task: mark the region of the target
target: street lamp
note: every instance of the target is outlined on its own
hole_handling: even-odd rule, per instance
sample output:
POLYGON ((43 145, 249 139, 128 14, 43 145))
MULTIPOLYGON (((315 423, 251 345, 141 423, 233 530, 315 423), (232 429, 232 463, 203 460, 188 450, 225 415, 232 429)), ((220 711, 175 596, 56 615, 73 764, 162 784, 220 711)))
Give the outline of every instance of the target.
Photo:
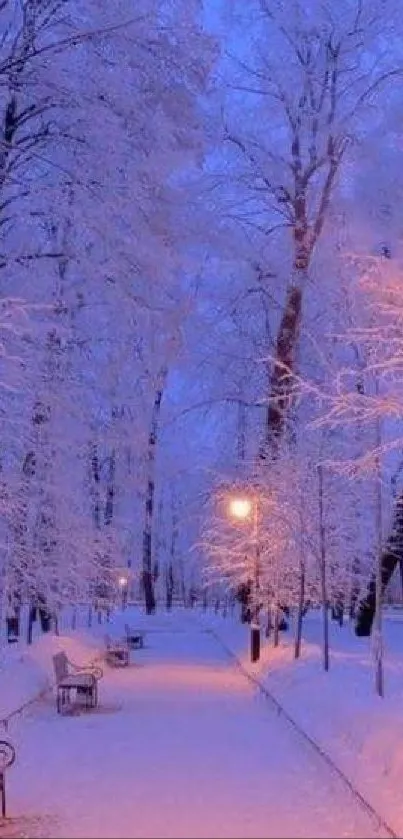
POLYGON ((230 500, 229 507, 230 512, 233 517, 241 520, 248 519, 251 514, 253 505, 249 498, 235 497, 230 500))
POLYGON ((121 596, 122 612, 125 608, 127 599, 127 594, 128 578, 125 576, 121 575, 118 580, 118 584, 121 591, 121 596))
POLYGON ((260 659, 260 593, 259 570, 259 544, 258 521, 258 497, 255 495, 251 497, 245 496, 235 496, 230 499, 229 506, 229 512, 232 517, 242 521, 252 519, 253 529, 253 546, 254 550, 253 563, 253 611, 251 625, 250 652, 252 663, 260 659))

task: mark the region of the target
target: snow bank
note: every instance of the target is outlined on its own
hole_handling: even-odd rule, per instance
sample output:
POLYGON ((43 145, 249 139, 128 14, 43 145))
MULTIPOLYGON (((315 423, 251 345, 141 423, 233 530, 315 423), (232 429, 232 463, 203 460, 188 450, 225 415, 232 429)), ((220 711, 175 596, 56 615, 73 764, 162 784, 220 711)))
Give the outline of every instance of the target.
POLYGON ((249 660, 249 628, 229 620, 209 615, 204 622, 212 627, 238 657, 243 667, 258 678, 295 721, 334 761, 385 820, 392 826, 399 836, 403 835, 403 804, 401 791, 403 772, 403 623, 385 619, 385 696, 382 700, 376 695, 374 685, 374 667, 369 640, 356 638, 352 627, 348 624, 341 628, 331 623, 331 650, 330 671, 326 674, 321 665, 320 622, 316 614, 306 617, 302 657, 298 662, 293 659, 292 637, 282 634, 279 648, 273 649, 272 639, 264 640, 260 662, 252 665, 249 660))
POLYGON ((21 643, 4 649, 0 666, 0 678, 4 688, 0 693, 0 719, 4 719, 40 694, 54 683, 52 656, 59 651, 65 651, 69 659, 80 665, 96 659, 100 654, 100 640, 90 636, 86 633, 77 633, 73 636, 68 634, 58 636, 48 633, 37 638, 31 646, 21 643))
POLYGON ((64 651, 69 659, 77 665, 87 664, 101 656, 101 647, 100 640, 84 631, 78 631, 56 636, 56 635, 48 633, 37 639, 26 654, 29 659, 36 664, 52 683, 54 680, 54 674, 52 656, 59 652, 64 651))
POLYGON ((47 684, 46 676, 41 669, 21 651, 18 657, 4 657, 0 670, 0 677, 3 687, 0 693, 0 718, 3 720, 36 695, 46 688, 47 684))

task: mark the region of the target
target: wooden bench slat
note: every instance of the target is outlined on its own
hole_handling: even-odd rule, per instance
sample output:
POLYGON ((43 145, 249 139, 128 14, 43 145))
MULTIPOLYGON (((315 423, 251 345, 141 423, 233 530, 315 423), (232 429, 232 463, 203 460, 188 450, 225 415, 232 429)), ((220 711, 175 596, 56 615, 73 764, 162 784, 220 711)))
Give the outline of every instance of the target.
POLYGON ((67 676, 58 683, 58 687, 65 687, 86 686, 91 687, 94 683, 94 679, 89 675, 72 674, 67 676))

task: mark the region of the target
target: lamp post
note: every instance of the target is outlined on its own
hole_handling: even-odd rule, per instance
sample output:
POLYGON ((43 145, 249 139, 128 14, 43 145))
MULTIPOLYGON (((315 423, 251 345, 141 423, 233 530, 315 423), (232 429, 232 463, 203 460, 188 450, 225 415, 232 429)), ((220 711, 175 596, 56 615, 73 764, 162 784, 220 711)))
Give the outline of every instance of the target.
POLYGON ((259 533, 258 526, 259 522, 258 517, 259 512, 258 505, 258 497, 255 495, 251 497, 245 496, 243 497, 239 496, 231 498, 229 505, 229 511, 231 516, 241 521, 252 519, 252 525, 253 531, 252 535, 253 549, 253 607, 251 625, 250 648, 251 661, 254 662, 260 659, 260 644, 261 640, 260 625, 260 579, 259 556, 259 533))
POLYGON ((121 575, 118 580, 119 587, 121 592, 121 605, 122 611, 125 609, 127 601, 127 594, 128 578, 125 576, 121 575))

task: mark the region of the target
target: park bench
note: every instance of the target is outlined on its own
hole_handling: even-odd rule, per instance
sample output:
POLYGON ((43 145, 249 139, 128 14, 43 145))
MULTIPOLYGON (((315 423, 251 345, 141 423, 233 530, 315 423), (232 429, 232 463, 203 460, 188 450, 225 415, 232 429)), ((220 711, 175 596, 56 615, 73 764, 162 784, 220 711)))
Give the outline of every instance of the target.
POLYGON ((131 628, 126 622, 125 626, 126 640, 128 647, 132 649, 137 648, 144 648, 144 641, 145 633, 142 629, 137 629, 131 628))
POLYGON ((15 762, 15 750, 11 743, 5 740, 0 740, 0 782, 1 804, 1 813, 3 818, 6 818, 6 795, 5 776, 6 770, 15 762))
POLYGON ((108 664, 113 667, 120 666, 129 666, 129 648, 126 642, 124 641, 113 640, 109 635, 105 635, 105 659, 108 664))
POLYGON ((75 664, 69 660, 65 652, 61 652, 53 655, 53 663, 55 675, 57 691, 57 712, 59 713, 67 706, 71 706, 71 694, 74 690, 77 699, 84 699, 86 708, 91 708, 96 707, 98 700, 98 680, 102 677, 103 673, 102 669, 94 665, 88 665, 80 666, 75 664))

